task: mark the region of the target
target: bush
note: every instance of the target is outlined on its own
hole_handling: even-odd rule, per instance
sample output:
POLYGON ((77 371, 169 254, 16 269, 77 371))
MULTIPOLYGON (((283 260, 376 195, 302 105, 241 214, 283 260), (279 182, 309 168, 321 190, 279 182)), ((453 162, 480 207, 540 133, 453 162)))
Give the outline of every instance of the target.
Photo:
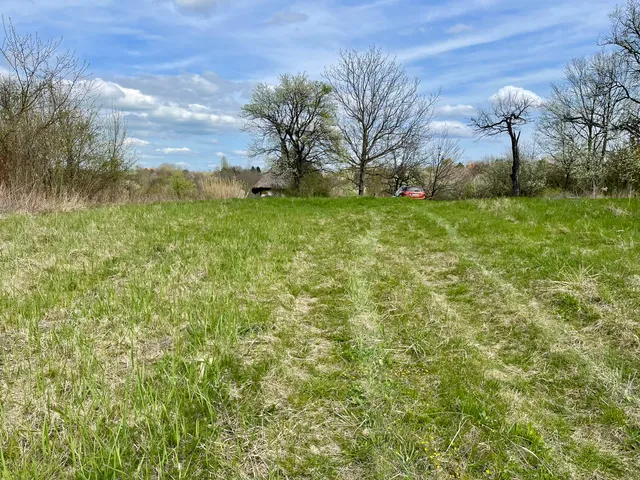
POLYGON ((300 189, 297 193, 298 196, 313 197, 330 197, 334 183, 330 177, 326 176, 319 172, 314 172, 306 175, 301 179, 300 189))
MULTIPOLYGON (((463 180, 458 188, 461 193, 460 197, 467 198, 486 198, 510 196, 512 192, 512 182, 511 178, 512 164, 511 158, 493 158, 468 167, 470 174, 460 176, 463 180)), ((520 176, 521 196, 537 196, 547 187, 547 174, 549 170, 549 162, 542 160, 530 160, 526 159, 521 161, 520 176)))
POLYGON ((86 66, 71 53, 59 52, 59 42, 44 42, 37 36, 19 36, 12 25, 5 25, 5 38, 0 48, 0 52, 6 61, 6 70, 0 70, 0 184, 5 192, 10 191, 13 196, 26 192, 32 192, 41 197, 75 194, 90 198, 103 195, 120 181, 132 162, 126 141, 126 129, 121 115, 115 111, 105 115, 99 105, 99 98, 93 93, 94 88, 86 75, 86 66))
POLYGON ((175 195, 179 199, 183 199, 191 194, 195 191, 195 184, 191 181, 184 177, 184 173, 180 171, 174 171, 171 176, 170 183, 171 189, 175 195))
POLYGON ((125 180, 121 183, 119 201, 157 201, 191 199, 214 199, 241 198, 246 196, 242 183, 234 178, 223 176, 218 172, 213 173, 207 172, 194 172, 183 170, 169 164, 164 164, 156 168, 138 168, 129 174, 125 180))
POLYGON ((612 154, 605 165, 604 182, 604 188, 611 194, 620 194, 627 195, 632 194, 640 189, 640 152, 634 147, 620 149, 612 154))

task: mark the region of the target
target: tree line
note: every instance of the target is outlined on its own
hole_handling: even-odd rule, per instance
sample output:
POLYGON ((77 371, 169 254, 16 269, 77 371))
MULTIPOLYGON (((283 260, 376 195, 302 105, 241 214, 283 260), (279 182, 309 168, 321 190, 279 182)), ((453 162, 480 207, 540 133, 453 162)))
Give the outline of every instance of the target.
MULTIPOLYGON (((344 175, 362 196, 375 175, 392 192, 400 186, 412 183, 423 186, 431 198, 466 196, 474 164, 464 172, 459 164, 462 154, 459 143, 432 129, 439 93, 421 94, 419 79, 410 77, 397 61, 375 47, 363 52, 353 51, 341 52, 337 64, 326 68, 321 81, 312 80, 305 74, 284 74, 277 85, 259 84, 250 102, 242 108, 247 130, 253 137, 249 150, 251 155, 269 158, 273 171, 292 177, 294 191, 301 187, 304 177, 321 172, 344 175)), ((504 136, 509 138, 511 148, 502 163, 509 162, 509 171, 491 165, 495 160, 475 171, 506 173, 512 196, 530 194, 532 185, 522 186, 523 169, 526 176, 535 171, 540 184, 577 194, 630 193, 640 186, 640 0, 632 0, 612 12, 610 32, 600 40, 601 51, 592 56, 572 60, 566 68, 564 81, 552 85, 549 97, 543 100, 523 90, 513 89, 494 96, 489 104, 478 107, 468 123, 477 137, 504 136), (535 124, 534 148, 523 147, 522 130, 526 124, 535 124)))
POLYGON ((245 130, 254 136, 249 148, 250 155, 269 158, 273 172, 291 176, 294 190, 299 190, 306 176, 329 170, 335 172, 336 167, 343 169, 360 195, 364 195, 369 175, 382 175, 392 190, 409 182, 424 183, 425 172, 431 172, 433 190, 443 188, 450 166, 459 159, 461 152, 456 142, 445 138, 435 139, 431 127, 438 95, 425 95, 419 92, 420 80, 409 77, 397 61, 375 47, 364 52, 348 51, 341 53, 338 64, 326 69, 323 81, 310 80, 306 74, 283 74, 278 85, 260 84, 255 88, 251 102, 243 107, 243 116, 246 120, 245 130))

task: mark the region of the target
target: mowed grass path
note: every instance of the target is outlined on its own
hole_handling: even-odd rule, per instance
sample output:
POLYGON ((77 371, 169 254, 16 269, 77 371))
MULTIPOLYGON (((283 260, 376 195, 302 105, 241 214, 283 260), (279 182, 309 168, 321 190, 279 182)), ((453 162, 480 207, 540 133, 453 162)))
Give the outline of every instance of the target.
POLYGON ((100 208, 83 212, 0 217, 0 478, 19 479, 341 478, 348 479, 441 478, 640 478, 640 202, 636 200, 495 200, 442 203, 374 199, 314 200, 269 199, 100 208))

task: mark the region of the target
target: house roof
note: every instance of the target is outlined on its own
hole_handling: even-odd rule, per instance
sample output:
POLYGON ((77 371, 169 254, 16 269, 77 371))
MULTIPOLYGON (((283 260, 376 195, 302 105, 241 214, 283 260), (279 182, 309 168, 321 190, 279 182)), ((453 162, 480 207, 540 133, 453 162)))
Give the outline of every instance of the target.
POLYGON ((270 171, 263 174, 256 184, 252 187, 252 193, 257 193, 263 190, 283 190, 289 188, 291 184, 290 176, 286 174, 278 174, 274 172, 270 171))

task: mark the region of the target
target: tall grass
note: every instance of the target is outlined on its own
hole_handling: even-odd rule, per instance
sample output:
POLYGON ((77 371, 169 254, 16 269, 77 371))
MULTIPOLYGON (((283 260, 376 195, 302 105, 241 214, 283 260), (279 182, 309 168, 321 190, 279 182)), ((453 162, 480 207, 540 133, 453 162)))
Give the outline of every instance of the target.
POLYGON ((22 213, 47 212, 58 211, 63 212, 102 205, 136 203, 147 203, 182 200, 203 200, 244 198, 246 194, 243 184, 232 178, 220 178, 210 175, 199 178, 196 182, 188 183, 185 191, 178 190, 170 183, 149 189, 142 188, 137 185, 133 188, 126 188, 128 184, 117 185, 115 189, 106 189, 98 195, 90 195, 81 191, 76 191, 63 189, 54 193, 40 188, 11 188, 0 185, 0 214, 9 212, 22 213))
POLYGON ((205 199, 221 199, 242 198, 246 196, 243 186, 240 182, 232 178, 225 179, 210 175, 199 179, 197 183, 200 198, 205 199))
POLYGON ((64 212, 83 208, 92 203, 87 196, 78 193, 62 191, 55 194, 49 193, 40 189, 32 188, 15 188, 11 189, 0 185, 0 213, 7 212, 25 213, 30 212, 59 211, 64 212))
POLYGON ((122 205, 54 215, 7 215, 0 219, 0 479, 54 478, 111 479, 249 478, 370 479, 394 478, 563 479, 636 479, 640 447, 640 399, 637 373, 640 369, 640 202, 635 199, 570 200, 508 199, 455 202, 424 202, 378 199, 274 199, 270 201, 180 202, 151 205, 122 205))

